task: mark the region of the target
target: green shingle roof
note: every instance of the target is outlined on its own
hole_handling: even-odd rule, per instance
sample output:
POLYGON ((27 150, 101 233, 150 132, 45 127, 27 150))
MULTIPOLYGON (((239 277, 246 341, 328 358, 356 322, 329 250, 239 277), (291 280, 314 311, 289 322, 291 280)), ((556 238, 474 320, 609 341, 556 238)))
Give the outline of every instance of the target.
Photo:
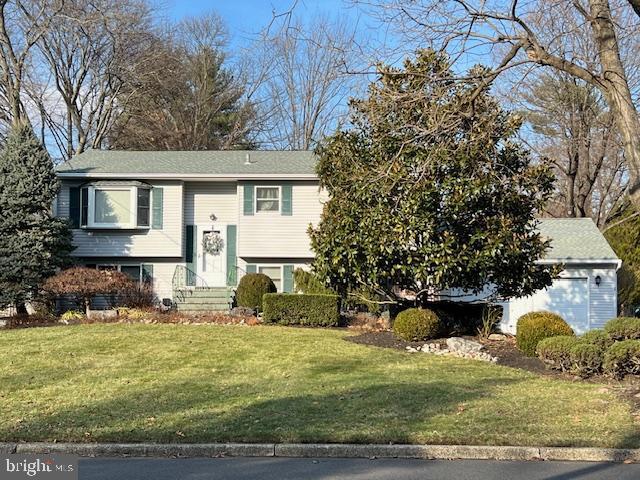
POLYGON ((560 260, 618 260, 617 256, 604 237, 590 218, 546 218, 540 220, 539 229, 543 237, 551 240, 551 248, 547 255, 547 259, 560 260))
POLYGON ((177 178, 196 175, 244 176, 259 175, 314 176, 316 160, 314 152, 306 151, 135 151, 89 150, 58 166, 57 171, 61 176, 70 175, 103 176, 111 174, 116 175, 173 175, 177 178), (248 154, 250 163, 246 163, 248 154))

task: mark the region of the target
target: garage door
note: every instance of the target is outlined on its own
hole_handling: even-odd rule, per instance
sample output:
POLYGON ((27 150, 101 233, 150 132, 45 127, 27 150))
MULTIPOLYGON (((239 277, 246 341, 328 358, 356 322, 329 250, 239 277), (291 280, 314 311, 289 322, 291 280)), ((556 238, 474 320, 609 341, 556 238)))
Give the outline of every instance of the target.
POLYGON ((588 328, 588 311, 589 307, 588 280, 584 278, 563 278, 555 280, 551 286, 546 289, 537 292, 529 297, 513 300, 511 312, 515 321, 521 315, 532 311, 547 310, 561 315, 574 330, 578 334, 585 332, 588 328))

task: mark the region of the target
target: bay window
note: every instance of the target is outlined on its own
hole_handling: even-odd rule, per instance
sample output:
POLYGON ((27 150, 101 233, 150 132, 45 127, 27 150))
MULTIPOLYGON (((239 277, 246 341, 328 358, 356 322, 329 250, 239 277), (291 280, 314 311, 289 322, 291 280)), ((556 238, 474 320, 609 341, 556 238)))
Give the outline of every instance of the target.
POLYGON ((98 183, 82 187, 80 198, 81 202, 80 209, 80 227, 87 228, 125 229, 144 228, 149 228, 150 222, 150 186, 144 185, 130 185, 102 183, 98 183))

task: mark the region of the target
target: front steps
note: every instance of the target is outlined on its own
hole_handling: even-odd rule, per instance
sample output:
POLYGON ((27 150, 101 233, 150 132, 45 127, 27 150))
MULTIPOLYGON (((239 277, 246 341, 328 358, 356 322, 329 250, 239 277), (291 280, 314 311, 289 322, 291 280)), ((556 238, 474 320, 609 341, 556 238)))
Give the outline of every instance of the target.
POLYGON ((178 312, 196 314, 200 313, 229 311, 234 289, 226 287, 182 287, 174 290, 174 303, 178 312))

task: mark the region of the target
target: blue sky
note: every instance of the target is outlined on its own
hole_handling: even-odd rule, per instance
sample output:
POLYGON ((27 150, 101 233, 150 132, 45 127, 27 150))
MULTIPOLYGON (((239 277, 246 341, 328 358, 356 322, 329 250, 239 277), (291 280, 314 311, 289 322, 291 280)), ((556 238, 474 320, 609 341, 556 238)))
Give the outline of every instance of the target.
MULTIPOLYGON (((232 43, 243 43, 243 39, 250 38, 268 25, 272 18, 274 12, 279 13, 289 11, 295 0, 165 0, 165 14, 171 18, 178 19, 188 16, 196 16, 201 13, 215 11, 224 19, 229 29, 232 43)), ((358 11, 343 0, 298 0, 295 12, 304 17, 319 13, 332 15, 347 16, 355 21, 358 17, 358 11)))

